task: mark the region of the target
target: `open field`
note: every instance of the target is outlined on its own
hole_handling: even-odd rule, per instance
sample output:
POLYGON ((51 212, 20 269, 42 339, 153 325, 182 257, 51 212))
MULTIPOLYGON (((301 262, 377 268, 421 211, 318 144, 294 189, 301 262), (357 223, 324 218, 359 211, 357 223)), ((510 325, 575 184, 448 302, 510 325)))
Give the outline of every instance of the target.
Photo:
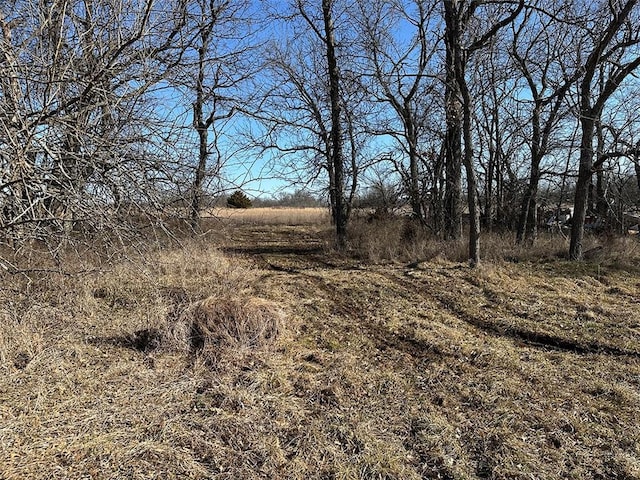
POLYGON ((324 223, 329 222, 329 210, 326 208, 291 208, 269 207, 262 207, 258 208, 241 209, 225 208, 215 208, 209 209, 204 216, 235 224, 247 224, 268 225, 273 224, 306 225, 324 223))
POLYGON ((3 278, 0 308, 0 479, 167 479, 640 479, 640 264, 636 255, 627 261, 571 263, 556 258, 516 262, 494 261, 475 270, 439 255, 427 261, 374 263, 335 254, 328 247, 326 225, 268 225, 251 222, 226 229, 226 238, 217 245, 199 239, 179 248, 147 253, 97 273, 78 263, 82 276, 45 274, 3 278), (175 328, 196 301, 212 296, 219 299, 261 298, 285 312, 274 341, 216 344, 198 353, 178 340, 175 328), (159 332, 159 337, 146 338, 142 332, 159 332))

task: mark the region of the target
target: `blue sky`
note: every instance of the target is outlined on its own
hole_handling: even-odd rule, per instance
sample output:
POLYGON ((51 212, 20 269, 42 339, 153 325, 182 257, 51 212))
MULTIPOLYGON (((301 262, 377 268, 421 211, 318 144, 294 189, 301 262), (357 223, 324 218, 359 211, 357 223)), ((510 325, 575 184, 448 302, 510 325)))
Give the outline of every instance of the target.
MULTIPOLYGON (((278 163, 276 151, 267 151, 247 150, 243 144, 243 133, 250 129, 257 132, 262 128, 257 122, 241 114, 237 114, 230 120, 226 120, 219 124, 219 150, 223 156, 223 187, 227 189, 241 188, 251 195, 276 195, 286 191, 291 192, 305 186, 304 177, 309 177, 309 172, 301 172, 278 163)), ((193 162, 197 161, 197 138, 191 125, 192 119, 192 102, 195 94, 186 87, 178 91, 167 90, 161 93, 160 108, 167 116, 182 125, 184 135, 181 145, 176 145, 176 154, 194 158, 193 162)), ((295 31, 309 29, 302 21, 280 20, 271 18, 267 23, 257 22, 252 28, 256 31, 251 39, 254 43, 266 42, 275 42, 283 45, 295 31)), ((250 2, 249 9, 253 18, 263 18, 267 8, 279 10, 282 14, 288 3, 281 1, 260 1, 254 0, 250 2)), ((394 33, 403 41, 409 40, 411 35, 410 25, 404 21, 394 33)), ((389 150, 389 139, 380 138, 374 151, 389 150)), ((326 180, 311 185, 312 190, 326 186, 326 180)), ((232 95, 242 96, 244 91, 231 89, 227 92, 232 95)), ((210 159, 211 166, 216 162, 216 156, 213 150, 210 159)), ((306 40, 293 45, 298 48, 304 43, 316 40, 306 40)), ((294 157, 286 160, 295 164, 294 157)), ((213 129, 210 133, 210 139, 215 135, 213 129)), ((252 89, 251 85, 247 84, 243 88, 252 89)), ((244 44, 246 38, 238 41, 244 44)), ((337 22, 345 24, 340 18, 337 22)), ((353 30, 348 24, 347 29, 353 30)), ((413 70, 409 64, 408 69, 413 70)))

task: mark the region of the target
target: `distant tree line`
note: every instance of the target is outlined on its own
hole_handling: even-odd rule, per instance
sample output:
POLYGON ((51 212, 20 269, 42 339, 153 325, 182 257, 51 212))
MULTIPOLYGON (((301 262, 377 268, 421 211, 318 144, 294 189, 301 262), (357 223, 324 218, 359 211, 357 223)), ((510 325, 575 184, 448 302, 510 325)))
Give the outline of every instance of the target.
POLYGON ((194 233, 200 229, 200 213, 217 193, 244 182, 259 162, 273 174, 322 189, 332 214, 338 245, 347 245, 350 215, 357 200, 377 190, 385 201, 405 199, 415 222, 445 239, 462 238, 464 217, 468 218, 469 258, 474 265, 481 260, 480 230, 512 229, 515 242, 535 243, 544 189, 568 195, 574 209, 569 256, 581 260, 586 217, 597 214, 609 225, 622 225, 625 211, 640 206, 640 11, 639 0, 599 1, 504 0, 266 0, 6 0, 0 7, 0 235, 3 243, 17 248, 29 239, 40 239, 54 246, 87 232, 109 229, 121 235, 136 234, 132 219, 161 222, 169 215, 181 215, 194 233))
POLYGON ((273 207, 311 208, 326 207, 327 202, 323 199, 310 192, 303 189, 298 189, 292 192, 283 192, 274 196, 264 198, 264 196, 254 201, 254 206, 273 207))

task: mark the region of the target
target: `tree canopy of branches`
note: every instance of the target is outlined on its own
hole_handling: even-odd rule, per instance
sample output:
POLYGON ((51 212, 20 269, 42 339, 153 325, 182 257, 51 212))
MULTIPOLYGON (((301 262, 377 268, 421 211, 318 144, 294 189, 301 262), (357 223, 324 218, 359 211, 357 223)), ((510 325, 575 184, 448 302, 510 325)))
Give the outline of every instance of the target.
POLYGON ((381 185, 393 195, 393 204, 405 201, 418 224, 444 238, 459 239, 468 227, 470 263, 480 261, 480 229, 515 228, 515 241, 533 243, 549 203, 559 206, 573 196, 570 258, 581 259, 586 217, 597 214, 606 225, 622 229, 627 210, 640 207, 640 120, 638 116, 640 49, 640 7, 637 0, 588 2, 449 0, 135 0, 9 0, 0 5, 0 234, 3 244, 19 248, 26 240, 41 239, 55 245, 84 233, 108 228, 126 233, 131 219, 143 216, 156 222, 177 213, 196 233, 204 200, 245 186, 224 177, 266 166, 296 187, 324 192, 334 220, 337 244, 345 248, 349 242, 349 220, 354 198, 381 185))
POLYGON ((175 53, 173 43, 184 25, 180 2, 165 2, 159 5, 152 1, 124 2, 109 0, 49 0, 43 1, 15 0, 0 7, 0 214, 0 226, 4 239, 19 244, 23 239, 38 238, 52 241, 81 222, 85 227, 100 228, 108 216, 134 205, 153 205, 169 186, 172 168, 168 146, 159 130, 159 107, 152 90, 166 73, 167 63, 175 53))

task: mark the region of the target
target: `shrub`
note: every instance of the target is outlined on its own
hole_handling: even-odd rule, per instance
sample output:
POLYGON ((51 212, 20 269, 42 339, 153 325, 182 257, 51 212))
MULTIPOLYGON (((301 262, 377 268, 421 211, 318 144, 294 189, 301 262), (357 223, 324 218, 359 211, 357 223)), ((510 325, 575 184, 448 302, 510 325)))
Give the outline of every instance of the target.
POLYGON ((227 200, 227 206, 233 208, 239 208, 246 209, 251 207, 252 203, 250 199, 241 191, 237 189, 227 200))

